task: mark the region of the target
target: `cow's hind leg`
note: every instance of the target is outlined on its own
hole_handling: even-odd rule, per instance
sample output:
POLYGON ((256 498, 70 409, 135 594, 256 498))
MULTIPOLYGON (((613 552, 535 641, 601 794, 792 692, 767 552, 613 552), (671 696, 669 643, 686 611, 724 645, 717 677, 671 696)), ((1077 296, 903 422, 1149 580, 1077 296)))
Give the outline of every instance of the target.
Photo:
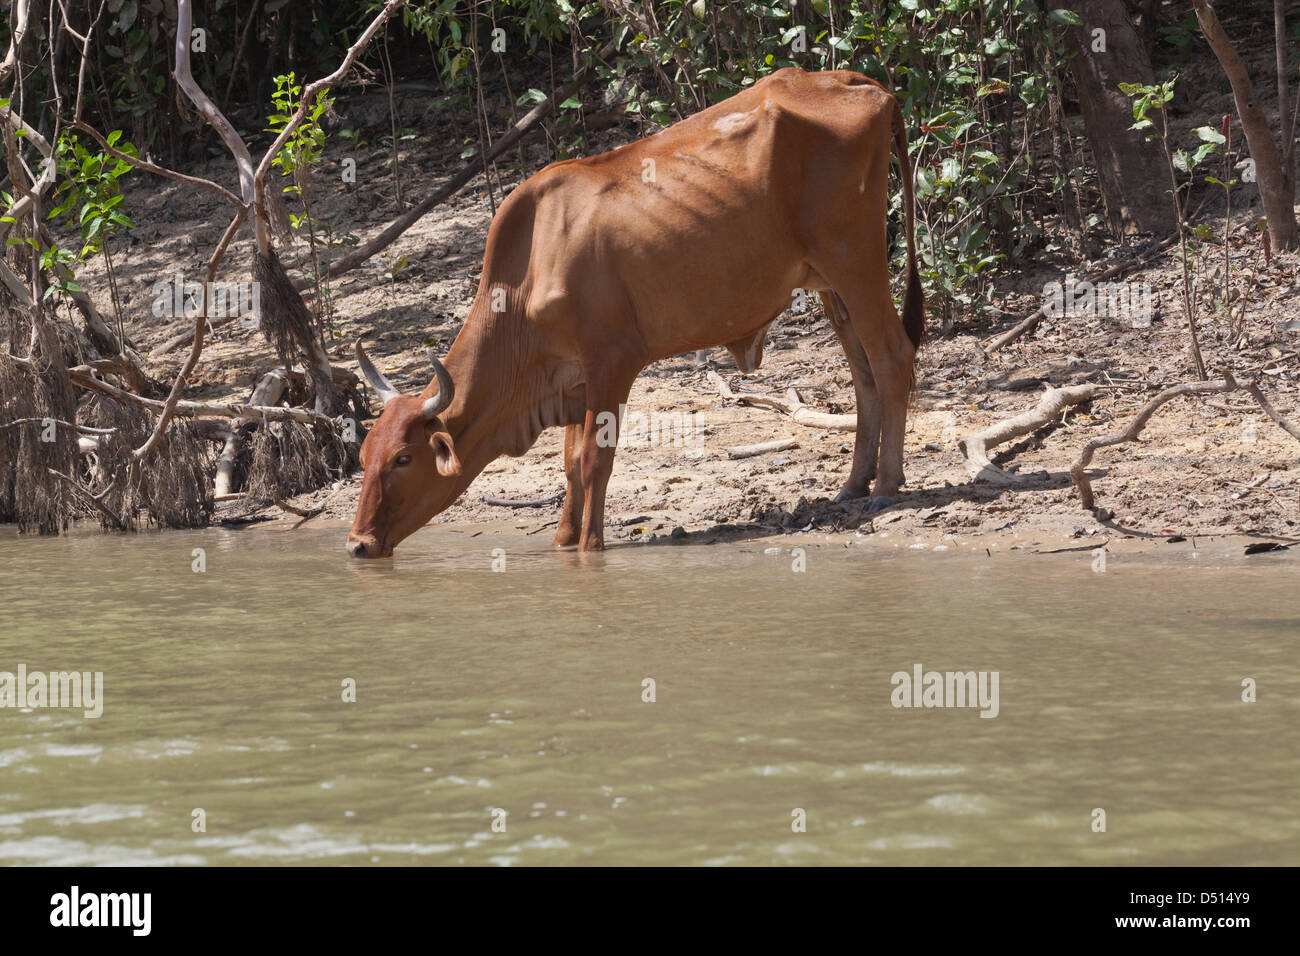
POLYGON ((566 479, 566 493, 562 513, 554 539, 554 547, 565 548, 579 544, 585 506, 585 495, 582 482, 581 461, 584 426, 579 423, 565 427, 564 450, 564 467, 566 479))
POLYGON ((878 395, 880 414, 880 441, 877 470, 868 510, 877 511, 895 502, 904 479, 903 454, 907 409, 913 380, 915 349, 908 337, 890 296, 887 280, 842 295, 848 307, 851 323, 867 355, 878 395))
POLYGON ((867 356, 878 400, 880 431, 877 471, 868 510, 880 510, 896 500, 903 477, 903 453, 906 413, 912 385, 915 351, 890 296, 886 259, 883 242, 865 241, 840 247, 842 257, 813 264, 847 306, 851 326, 867 356))
POLYGON ((867 355, 851 324, 847 308, 835 292, 823 291, 820 295, 828 318, 840 341, 849 365, 855 392, 857 424, 851 471, 835 501, 844 501, 862 497, 867 494, 869 483, 876 476, 881 424, 880 408, 875 385, 867 355))

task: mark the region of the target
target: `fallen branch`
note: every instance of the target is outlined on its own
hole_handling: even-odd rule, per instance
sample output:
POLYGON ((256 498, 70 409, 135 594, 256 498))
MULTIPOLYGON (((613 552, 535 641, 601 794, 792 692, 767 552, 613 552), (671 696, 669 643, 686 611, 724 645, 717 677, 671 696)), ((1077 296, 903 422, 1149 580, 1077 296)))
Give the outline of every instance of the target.
POLYGON ((1071 466, 1071 476, 1079 492, 1083 508, 1090 511, 1094 510, 1095 502, 1090 482, 1084 471, 1091 461, 1097 449, 1135 440, 1152 416, 1161 406, 1175 398, 1185 395, 1232 392, 1239 386, 1230 373, 1225 373, 1222 379, 1200 382, 1183 383, 1163 390, 1143 407, 1123 432, 1107 435, 1092 439, 1084 445, 1079 457, 1071 466))
POLYGON ((838 431, 855 431, 857 427, 857 415, 838 415, 815 411, 805 404, 793 388, 788 390, 784 399, 734 392, 724 379, 716 372, 711 370, 706 373, 708 379, 725 399, 746 403, 755 406, 772 408, 790 416, 795 423, 806 426, 838 431))
POLYGON ((966 471, 973 481, 983 480, 993 484, 1010 485, 1023 483, 1027 478, 1006 471, 993 464, 988 456, 989 450, 995 446, 1036 431, 1048 424, 1066 408, 1089 401, 1104 389, 1096 383, 1060 388, 1051 388, 1045 392, 1034 409, 992 425, 958 442, 958 446, 964 458, 966 471))
POLYGON ((768 453, 788 450, 798 448, 798 441, 793 438, 748 445, 729 447, 725 449, 730 459, 743 459, 768 453))
POLYGON ((1245 390, 1252 395, 1260 406, 1269 417, 1284 430, 1293 437, 1300 441, 1300 428, 1287 420, 1279 414, 1259 388, 1257 383, 1252 383, 1245 386, 1245 390))
POLYGON ((530 499, 505 499, 484 495, 481 499, 484 503, 495 506, 515 508, 532 507, 541 507, 561 502, 565 496, 566 491, 563 489, 542 497, 530 499))

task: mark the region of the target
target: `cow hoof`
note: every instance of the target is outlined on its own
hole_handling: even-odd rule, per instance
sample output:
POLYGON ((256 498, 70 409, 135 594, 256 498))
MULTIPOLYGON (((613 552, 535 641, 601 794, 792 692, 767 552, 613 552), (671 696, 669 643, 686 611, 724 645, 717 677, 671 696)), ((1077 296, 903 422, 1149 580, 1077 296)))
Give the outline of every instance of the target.
POLYGON ((896 503, 896 499, 882 496, 874 496, 869 499, 866 509, 867 513, 872 513, 882 511, 896 503))
POLYGON ((853 492, 847 489, 843 489, 837 494, 833 500, 834 503, 841 503, 855 500, 863 497, 864 492, 853 492))

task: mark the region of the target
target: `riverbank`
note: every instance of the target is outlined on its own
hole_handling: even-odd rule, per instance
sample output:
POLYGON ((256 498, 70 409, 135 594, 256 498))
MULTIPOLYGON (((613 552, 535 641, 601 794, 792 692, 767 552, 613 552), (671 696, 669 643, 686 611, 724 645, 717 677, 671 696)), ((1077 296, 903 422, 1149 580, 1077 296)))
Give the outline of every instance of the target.
MULTIPOLYGON (((770 330, 763 365, 754 375, 740 376, 726 350, 712 351, 708 370, 691 355, 666 359, 645 370, 632 390, 630 409, 669 424, 669 439, 620 449, 609 488, 607 512, 614 540, 752 524, 766 533, 803 529, 972 536, 1022 535, 1061 543, 1078 538, 1230 535, 1300 536, 1300 445, 1268 419, 1245 393, 1176 400, 1159 409, 1137 443, 1102 450, 1093 462, 1097 503, 1112 516, 1103 522, 1081 508, 1068 469, 1087 440, 1122 429, 1158 390, 1193 378, 1175 248, 1123 277, 1131 288, 1150 289, 1154 308, 1148 328, 1117 317, 1069 316, 1048 320, 1008 347, 985 356, 980 344, 1041 304, 1043 289, 1065 269, 1080 277, 1108 262, 1063 263, 1060 252, 998 275, 987 304, 997 311, 961 316, 946 336, 936 330, 921 353, 905 448, 906 485, 897 505, 877 516, 865 515, 860 503, 831 504, 850 467, 853 434, 801 426, 777 411, 724 401, 708 371, 720 373, 735 391, 782 397, 792 388, 817 411, 853 412, 854 390, 838 343, 819 307, 783 314, 770 330), (1033 407, 1046 387, 1099 383, 1108 391, 1029 438, 995 450, 994 460, 1026 479, 1013 487, 970 482, 957 442, 980 429, 1033 407), (797 448, 733 461, 726 448, 792 438, 797 448)), ((350 343, 360 336, 395 385, 416 393, 429 381, 426 346, 445 354, 474 296, 493 205, 481 179, 419 222, 380 257, 332 284, 334 361, 354 368, 350 343)), ((1259 262, 1256 234, 1243 225, 1233 233, 1234 281, 1248 305, 1240 329, 1212 315, 1199 318, 1201 348, 1211 376, 1229 370, 1247 382, 1258 376, 1280 413, 1300 422, 1300 329, 1293 297, 1300 291, 1300 257, 1287 253, 1259 262)), ((146 353, 189 326, 189 320, 160 321, 150 314, 154 283, 197 275, 224 222, 221 201, 174 183, 133 176, 127 180, 127 204, 137 219, 132 242, 115 255, 131 336, 146 353)), ((437 522, 458 525, 502 520, 502 509, 482 502, 482 496, 533 499, 561 490, 562 433, 551 429, 525 457, 494 462, 437 522)), ((240 402, 277 359, 259 332, 225 327, 212 334, 186 397, 240 402)), ((369 176, 362 161, 355 184, 324 173, 317 178, 314 215, 341 222, 361 240, 373 235, 396 211, 389 176, 369 176)), ((448 142, 427 135, 411 143, 401 167, 413 181, 447 168, 448 142)), ((150 376, 169 383, 182 362, 185 349, 144 359, 150 376)), ((328 514, 350 519, 359 489, 359 474, 330 499, 328 514)), ((525 168, 504 169, 507 188, 546 161, 545 146, 533 145, 525 168)), ((232 250, 224 274, 238 278, 249 273, 247 242, 232 250)), ((559 505, 518 513, 522 520, 540 523, 558 518, 559 505)), ((291 272, 308 266, 305 243, 284 252, 291 272)), ((326 171, 354 154, 331 138, 326 171)), ((601 149, 627 140, 626 129, 596 133, 601 149)), ((106 289, 88 263, 86 288, 106 289)), ((329 493, 324 489, 293 502, 307 507, 329 493)), ((219 508, 218 518, 250 506, 236 503, 219 508)), ((1111 248, 1121 259, 1135 248, 1111 248)), ((1218 236, 1222 223, 1206 218, 1218 236)))

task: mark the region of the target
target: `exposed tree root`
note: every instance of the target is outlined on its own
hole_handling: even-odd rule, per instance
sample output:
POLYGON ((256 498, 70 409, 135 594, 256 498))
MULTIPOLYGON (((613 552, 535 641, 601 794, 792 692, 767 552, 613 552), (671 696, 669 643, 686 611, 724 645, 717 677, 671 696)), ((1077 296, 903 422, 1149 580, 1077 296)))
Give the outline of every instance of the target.
POLYGON ((1283 417, 1278 413, 1269 400, 1259 388, 1257 383, 1251 383, 1245 386, 1245 390, 1252 395, 1267 415, 1280 427, 1293 437, 1300 441, 1300 428, 1283 417))
POLYGON ((1124 431, 1092 439, 1083 446, 1079 458, 1071 465, 1071 476, 1079 492, 1083 509, 1091 511, 1095 509, 1095 501, 1090 482, 1085 471, 1097 449, 1124 443, 1135 440, 1152 416, 1161 406, 1175 398, 1185 395, 1231 392, 1239 387, 1230 373, 1225 372, 1224 378, 1210 381, 1185 383, 1165 389, 1159 393, 1141 409, 1124 431))
POLYGON ((344 483, 339 481, 333 490, 317 504, 307 509, 298 508, 283 501, 279 493, 278 488, 274 490, 274 503, 283 511, 300 517, 303 520, 295 524, 294 528, 300 527, 302 523, 323 513, 332 499, 342 490, 344 483))
POLYGON ((984 481, 995 484, 1010 485, 1023 483, 1026 478, 1005 471, 992 463, 988 456, 989 450, 997 445, 1036 431, 1053 421, 1065 408, 1087 402, 1103 390, 1104 386, 1092 384, 1058 388, 1052 388, 1045 392, 1035 408, 1012 418, 994 424, 962 440, 957 444, 963 455, 967 474, 975 481, 984 481))

